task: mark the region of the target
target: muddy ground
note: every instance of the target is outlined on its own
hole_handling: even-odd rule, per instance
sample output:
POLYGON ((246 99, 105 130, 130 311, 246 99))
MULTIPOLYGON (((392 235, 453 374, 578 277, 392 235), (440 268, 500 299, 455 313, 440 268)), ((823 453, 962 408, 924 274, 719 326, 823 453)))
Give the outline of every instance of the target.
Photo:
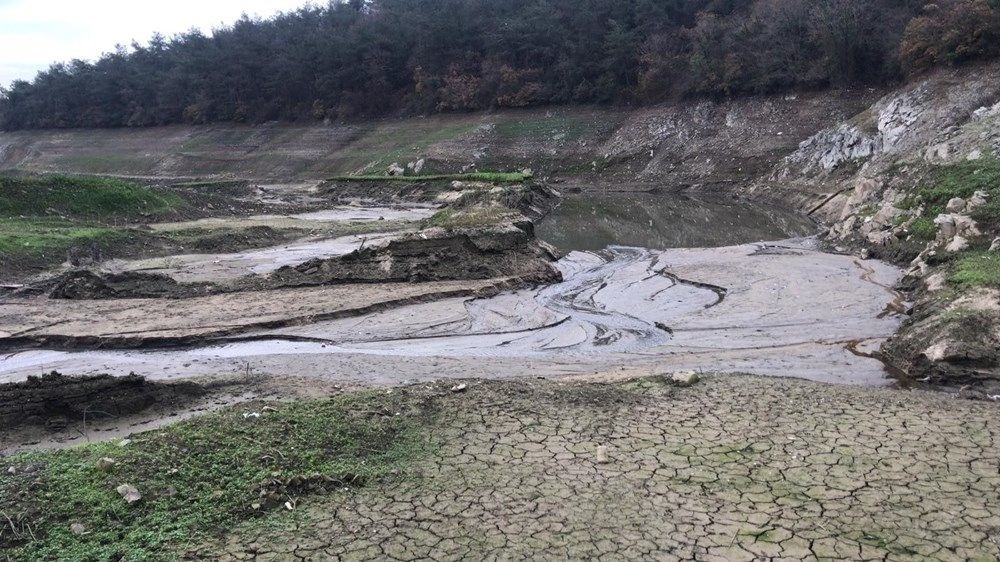
POLYGON ((466 392, 449 392, 450 385, 419 385, 398 390, 427 417, 435 451, 399 478, 328 495, 300 497, 295 511, 261 522, 251 521, 187 555, 193 559, 256 560, 347 559, 585 559, 740 560, 767 559, 945 560, 994 559, 1000 555, 1000 461, 996 447, 1000 432, 994 405, 953 399, 940 393, 879 390, 746 376, 713 376, 687 389, 654 379, 611 384, 469 381, 466 392))

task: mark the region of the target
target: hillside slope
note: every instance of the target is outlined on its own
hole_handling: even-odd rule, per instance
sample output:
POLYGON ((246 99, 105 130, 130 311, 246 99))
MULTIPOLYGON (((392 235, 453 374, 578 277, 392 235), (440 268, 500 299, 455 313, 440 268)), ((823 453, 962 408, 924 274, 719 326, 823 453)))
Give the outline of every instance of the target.
POLYGON ((851 119, 817 133, 746 192, 758 197, 792 204, 830 225, 830 242, 908 266, 907 288, 912 290, 916 302, 906 325, 884 350, 902 368, 936 382, 995 387, 1000 376, 1000 64, 992 63, 970 69, 937 72, 887 95, 851 119))
POLYGON ((460 114, 348 124, 174 126, 137 129, 75 130, 0 132, 0 169, 148 176, 206 176, 275 181, 314 180, 345 173, 382 172, 393 162, 404 164, 425 158, 427 171, 453 172, 473 166, 481 170, 518 170, 528 166, 538 173, 576 181, 617 185, 639 182, 645 188, 745 182, 747 178, 766 171, 816 131, 835 124, 868 106, 879 94, 872 91, 831 91, 806 95, 751 98, 725 102, 692 102, 633 111, 581 107, 460 114))

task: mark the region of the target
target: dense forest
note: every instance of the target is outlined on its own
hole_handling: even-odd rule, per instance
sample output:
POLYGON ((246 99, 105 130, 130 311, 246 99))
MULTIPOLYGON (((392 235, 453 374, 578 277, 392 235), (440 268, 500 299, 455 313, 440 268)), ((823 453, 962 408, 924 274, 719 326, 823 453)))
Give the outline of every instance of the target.
POLYGON ((267 20, 244 18, 209 35, 196 31, 169 38, 154 36, 147 45, 124 46, 92 63, 78 60, 53 66, 30 82, 19 81, 0 91, 0 129, 143 126, 176 123, 356 118, 369 116, 572 103, 652 103, 689 96, 728 96, 843 85, 887 83, 926 69, 1000 54, 1000 0, 569 0, 350 0, 308 7, 267 20))

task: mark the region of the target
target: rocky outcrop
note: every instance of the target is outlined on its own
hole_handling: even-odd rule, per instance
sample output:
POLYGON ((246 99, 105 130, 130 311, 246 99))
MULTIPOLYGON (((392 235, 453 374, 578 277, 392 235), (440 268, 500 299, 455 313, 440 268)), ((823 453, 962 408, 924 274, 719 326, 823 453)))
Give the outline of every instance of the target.
POLYGON ((887 259, 909 267, 904 283, 916 303, 898 335, 887 344, 884 352, 898 366, 929 382, 951 385, 972 383, 985 388, 1000 380, 998 292, 978 280, 958 286, 950 281, 956 262, 969 251, 988 251, 997 229, 991 200, 1000 196, 1000 187, 975 179, 978 174, 993 174, 995 158, 1000 157, 1000 63, 991 63, 969 68, 939 71, 886 96, 849 121, 816 134, 778 164, 769 177, 747 190, 756 197, 790 202, 829 225, 827 240, 833 245, 854 248, 863 255, 887 259))

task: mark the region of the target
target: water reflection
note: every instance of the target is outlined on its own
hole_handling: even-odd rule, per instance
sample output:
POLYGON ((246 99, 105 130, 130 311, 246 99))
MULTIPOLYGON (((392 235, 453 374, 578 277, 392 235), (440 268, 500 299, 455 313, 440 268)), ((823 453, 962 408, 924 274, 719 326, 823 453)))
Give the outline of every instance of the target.
POLYGON ((810 235, 816 232, 815 223, 796 213, 768 208, 729 198, 715 197, 694 198, 675 194, 666 195, 642 193, 605 195, 591 194, 571 194, 566 196, 561 205, 537 226, 537 235, 563 251, 598 251, 614 245, 661 249, 691 247, 716 247, 810 235))

